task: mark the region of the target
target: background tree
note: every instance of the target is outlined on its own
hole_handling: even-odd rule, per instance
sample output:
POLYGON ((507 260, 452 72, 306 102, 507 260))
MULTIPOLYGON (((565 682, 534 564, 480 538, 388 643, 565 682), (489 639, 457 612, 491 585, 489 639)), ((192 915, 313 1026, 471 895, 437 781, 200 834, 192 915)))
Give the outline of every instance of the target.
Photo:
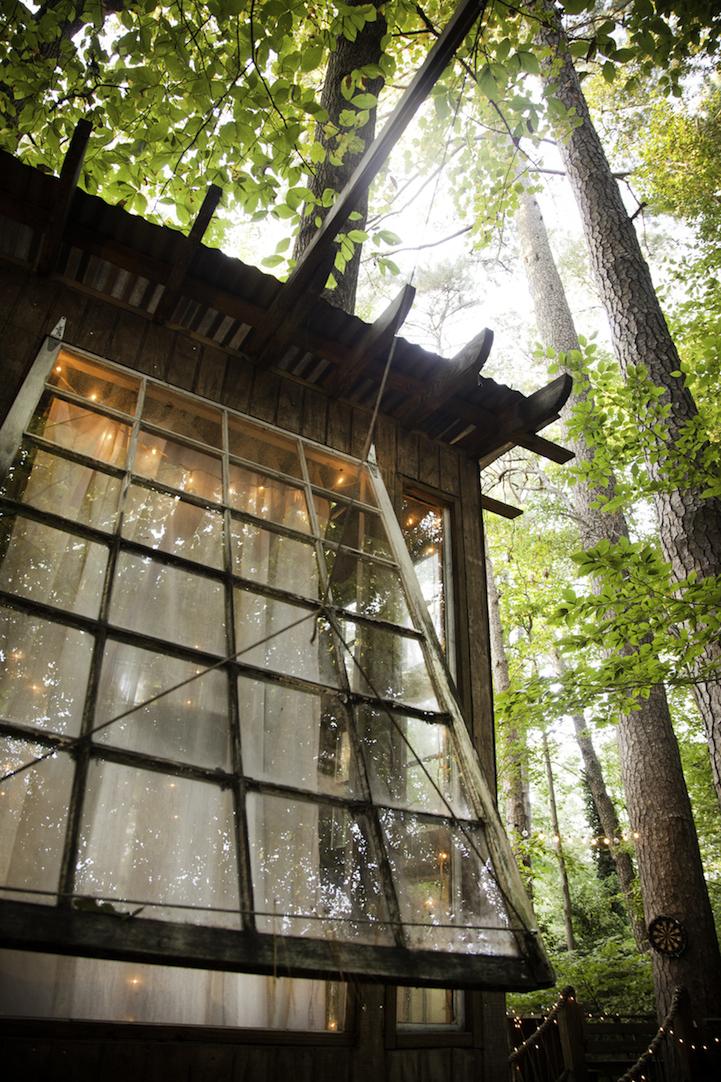
MULTIPOLYGON (((625 381, 637 383, 640 393, 635 404, 639 414, 652 408, 653 422, 650 444, 644 457, 651 477, 662 551, 681 583, 692 575, 715 582, 721 573, 721 499, 706 494, 708 463, 706 434, 699 430, 697 407, 680 369, 681 362, 664 317, 632 223, 594 127, 569 51, 569 45, 553 3, 541 0, 532 10, 541 19, 535 38, 546 51, 541 62, 545 86, 552 83, 555 94, 567 112, 579 120, 559 143, 559 150, 581 214, 593 272, 609 322, 613 344, 625 381), (650 403, 647 397, 649 387, 660 390, 650 403)), ((721 802, 721 681, 700 679, 694 690, 704 722, 716 787, 721 802)), ((711 639, 704 646, 705 659, 715 668, 721 661, 721 646, 711 639)))

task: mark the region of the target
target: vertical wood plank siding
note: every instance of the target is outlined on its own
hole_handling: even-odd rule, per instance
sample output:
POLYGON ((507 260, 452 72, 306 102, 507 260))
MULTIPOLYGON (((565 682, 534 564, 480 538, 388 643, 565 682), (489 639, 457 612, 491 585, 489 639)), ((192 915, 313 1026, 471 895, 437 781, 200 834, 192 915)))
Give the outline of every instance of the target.
MULTIPOLYGON (((295 1043, 290 1033, 284 1046, 275 1033, 272 1045, 240 1043, 238 1036, 216 1043, 194 1041, 190 1033, 176 1040, 167 1032, 156 1040, 128 1036, 91 1035, 83 1023, 0 1021, 8 1078, 119 1082, 154 1082, 171 1076, 175 1082, 274 1082, 278 1079, 307 1082, 487 1082, 503 1077, 503 996, 482 995, 482 1024, 476 1028, 476 1047, 384 1049, 383 988, 363 984, 358 990, 357 1024, 351 1045, 346 1036, 338 1047, 315 1046, 307 1034, 295 1043)), ((22 265, 0 260, 0 417, 4 417, 43 340, 63 315, 67 317, 65 342, 295 432, 346 453, 361 454, 367 438, 371 414, 272 372, 263 372, 238 357, 123 307, 52 279, 38 279, 22 265)), ((452 449, 403 428, 381 415, 374 434, 378 461, 396 511, 400 513, 404 485, 425 486, 453 508, 454 560, 456 578, 459 691, 485 771, 493 778, 493 731, 480 493, 477 465, 452 449)))

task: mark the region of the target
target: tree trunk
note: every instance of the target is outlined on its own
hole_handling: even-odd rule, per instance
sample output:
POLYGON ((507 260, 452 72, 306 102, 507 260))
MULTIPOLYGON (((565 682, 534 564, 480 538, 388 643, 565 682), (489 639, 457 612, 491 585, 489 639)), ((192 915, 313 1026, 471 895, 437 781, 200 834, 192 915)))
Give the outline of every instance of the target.
MULTIPOLYGON (((327 156, 318 166, 314 176, 310 177, 308 186, 319 202, 328 189, 338 194, 350 178, 364 151, 372 143, 375 133, 376 108, 372 109, 365 125, 352 131, 364 142, 362 148, 353 154, 348 150, 343 153, 341 164, 332 164, 329 155, 338 153, 339 139, 348 126, 341 126, 340 115, 343 111, 358 112, 343 95, 342 87, 354 71, 378 62, 382 54, 381 42, 387 28, 380 0, 373 0, 379 12, 375 21, 366 23, 353 42, 339 34, 335 49, 330 55, 320 102, 328 113, 329 122, 316 127, 316 140, 326 148, 327 156)), ((331 303, 349 313, 354 313, 362 247, 355 245, 352 258, 347 262, 343 272, 333 271, 338 285, 333 289, 326 289, 322 295, 331 303)), ((305 205, 293 255, 298 260, 317 230, 316 219, 323 219, 328 211, 327 207, 305 205)), ((354 209, 361 216, 349 222, 349 229, 364 230, 367 218, 368 201, 367 194, 354 209)), ((355 91, 379 96, 383 86, 383 79, 379 77, 367 81, 363 88, 355 91)), ((367 0, 346 0, 350 6, 364 6, 367 0)), ((341 251, 339 242, 335 251, 341 251)))
POLYGON ((706 888, 697 837, 670 715, 661 688, 654 687, 648 700, 650 709, 621 720, 618 735, 622 774, 631 828, 638 837, 635 843, 646 921, 661 915, 674 917, 685 926, 689 945, 679 958, 671 958, 652 950, 651 955, 658 1016, 661 1021, 668 1010, 675 988, 685 986, 690 994, 694 1018, 699 1021, 709 1017, 718 1017, 721 1009, 721 962, 711 909, 706 888))
MULTIPOLYGON (((595 129, 567 45, 567 40, 552 0, 542 0, 532 9, 543 18, 536 40, 551 53, 541 61, 545 84, 554 83, 554 94, 584 122, 557 144, 581 214, 592 269, 610 325, 613 344, 624 378, 628 379, 638 366, 644 366, 653 385, 664 390, 659 403, 669 407, 669 416, 661 421, 662 435, 654 436, 657 455, 647 455, 647 467, 651 479, 662 484, 654 499, 663 554, 680 582, 696 571, 699 581, 721 574, 721 500, 701 497, 703 487, 692 480, 698 457, 689 461, 690 479, 675 486, 667 485, 667 461, 678 463, 685 429, 697 419, 696 404, 680 373, 680 360, 660 306, 638 239, 595 129)), ((721 681, 699 681, 694 694, 704 723, 716 792, 721 805, 721 681)), ((721 669, 721 646, 716 642, 705 648, 704 661, 721 669)))
MULTIPOLYGON (((715 1015, 721 1004, 721 962, 695 828, 678 748, 662 686, 654 688, 649 699, 640 701, 640 709, 620 719, 618 736, 622 773, 631 828, 637 835, 636 853, 646 921, 660 915, 674 916, 693 931, 694 944, 678 959, 663 958, 653 951, 654 986, 659 1017, 664 1018, 676 986, 687 984, 697 1018, 715 1015), (684 859, 677 864, 669 855, 684 846, 684 859), (660 786, 656 763, 663 762, 664 782, 660 786)), ((542 341, 566 353, 579 348, 575 327, 549 245, 544 223, 536 199, 524 192, 517 220, 524 262, 542 341)), ((584 546, 591 547, 605 537, 613 543, 629 532, 621 513, 609 514, 592 508, 593 495, 587 484, 579 483, 573 487, 574 504, 584 546)), ((573 445, 580 460, 593 458, 590 450, 581 439, 573 445)), ((606 495, 613 496, 613 480, 606 495)), ((617 828, 607 836, 618 836, 617 828)))
MULTIPOLYGON (((585 718, 580 714, 572 715, 577 743, 582 756, 587 782, 599 816, 604 835, 609 841, 608 852, 613 860, 620 887, 626 904, 630 924, 639 951, 646 951, 649 945, 644 922, 638 914, 636 903, 638 885, 631 855, 621 844, 622 832, 615 807, 606 786, 602 767, 597 755, 585 718)), ((555 654, 554 663, 559 677, 567 670, 562 656, 555 654)))
POLYGON ((552 768, 546 732, 542 733, 542 748, 548 788, 552 827, 554 834, 554 841, 561 880, 562 890, 566 944, 569 951, 575 950, 576 945, 572 922, 572 910, 569 883, 563 853, 560 827, 558 817, 552 768))
MULTIPOLYGON (((46 0, 32 15, 33 22, 38 23, 46 13, 58 10, 58 32, 52 39, 41 43, 35 55, 38 59, 49 60, 55 59, 60 67, 62 45, 64 41, 72 40, 88 22, 92 20, 92 16, 85 18, 86 0, 77 0, 69 5, 65 0, 46 0)), ((0 76, 0 88, 7 96, 12 105, 10 110, 0 110, 0 114, 10 128, 18 129, 20 115, 30 99, 26 96, 15 98, 13 88, 2 81, 0 76)), ((103 18, 110 14, 122 11, 125 5, 125 0, 104 0, 102 7, 103 18)))
MULTIPOLYGON (((531 820, 530 793, 527 766, 528 754, 525 734, 515 724, 508 724, 503 728, 499 769, 504 806, 505 817, 511 838, 511 843, 522 872, 527 889, 532 893, 532 862, 526 843, 530 836, 531 820)), ((495 694, 506 692, 510 687, 509 667, 505 647, 499 607, 499 598, 491 560, 486 554, 486 567, 492 674, 495 694)))

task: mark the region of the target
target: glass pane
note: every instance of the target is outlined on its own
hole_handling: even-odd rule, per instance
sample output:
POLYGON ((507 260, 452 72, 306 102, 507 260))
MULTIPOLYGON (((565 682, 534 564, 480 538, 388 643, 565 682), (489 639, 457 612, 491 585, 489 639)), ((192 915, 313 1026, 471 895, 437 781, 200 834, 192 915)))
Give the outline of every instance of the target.
POLYGON ((152 559, 121 552, 118 560, 113 587, 110 616, 112 622, 135 631, 225 656, 227 652, 224 623, 224 593, 222 585, 214 581, 158 562, 152 559))
POLYGON ((449 989, 406 987, 397 988, 397 1024, 399 1029, 413 1030, 420 1026, 458 1030, 462 1029, 464 1024, 463 993, 449 989))
POLYGON ((183 500, 177 496, 171 496, 133 485, 129 491, 123 521, 122 534, 129 539, 156 549, 219 568, 223 566, 223 518, 221 513, 199 507, 183 500))
POLYGON ((334 604, 372 618, 388 621, 404 627, 411 627, 412 623, 399 573, 383 565, 360 559, 347 552, 337 553, 327 548, 325 556, 331 583, 331 593, 334 604))
POLYGON ((77 522, 100 529, 112 530, 115 525, 121 486, 120 479, 49 453, 27 442, 8 472, 6 483, 0 491, 11 499, 18 500, 44 511, 57 514, 77 522))
POLYGON ((338 796, 359 795, 357 774, 351 763, 351 749, 344 708, 338 698, 329 694, 317 695, 244 677, 238 680, 243 768, 244 774, 252 778, 338 796))
POLYGON ((441 645, 445 649, 444 538, 443 508, 431 505, 407 495, 403 502, 401 521, 404 538, 425 600, 441 645))
POLYGON ((249 794, 247 803, 251 861, 258 930, 265 933, 380 944, 392 943, 377 865, 362 817, 353 818, 347 809, 262 794, 249 794))
POLYGON ((359 736, 365 753, 373 798, 377 803, 442 815, 473 816, 460 771, 449 726, 439 722, 428 722, 392 711, 385 711, 362 706, 358 708, 359 736))
MULTIPOLYGON (((71 757, 58 751, 53 756, 13 777, 0 782, 0 887, 21 887, 29 891, 57 892, 65 837, 65 828, 74 768, 71 757)), ((0 777, 49 752, 48 747, 12 738, 0 737, 0 777)), ((31 901, 43 904, 54 904, 54 898, 19 892, 2 892, 3 896, 13 900, 31 901)))
POLYGON ((439 705, 426 666, 420 642, 371 625, 352 621, 344 617, 340 622, 341 632, 347 648, 342 652, 351 688, 361 694, 404 702, 419 709, 438 711, 439 705))
POLYGON ((137 1023, 261 1028, 285 1031, 338 1031, 344 1029, 345 985, 334 982, 269 977, 187 968, 6 950, 0 952, 0 1015, 40 1018, 82 1019, 137 1023))
POLYGON ((48 378, 48 383, 99 404, 131 415, 135 414, 140 384, 139 380, 125 373, 109 369, 95 362, 71 355, 62 351, 59 355, 57 363, 48 378))
POLYGON ((342 500, 326 497, 314 492, 313 497, 321 536, 327 540, 343 546, 353 548, 371 555, 393 559, 393 554, 380 516, 351 505, 342 500))
POLYGON ((149 383, 147 387, 143 408, 143 418, 153 424, 171 431, 218 448, 223 447, 223 436, 222 415, 219 410, 202 402, 196 398, 190 398, 149 383))
POLYGON ((315 546, 271 532, 250 524, 233 520, 231 527, 231 541, 234 572, 239 576, 301 595, 316 598, 320 596, 320 589, 315 546))
POLYGON ((0 608, 0 714, 4 719, 71 736, 79 735, 93 645, 93 639, 85 633, 10 609, 0 608))
POLYGON ((305 446, 304 449, 311 483, 354 500, 373 505, 376 504, 370 479, 365 468, 354 462, 341 459, 326 452, 305 446))
POLYGON ((229 450, 232 454, 263 466, 269 469, 295 477, 302 478, 302 473, 298 453, 297 443, 293 440, 235 417, 229 416, 228 425, 229 450))
POLYGON ((231 769, 228 712, 228 677, 217 670, 206 672, 201 668, 183 661, 109 640, 106 646, 98 692, 95 725, 101 724, 179 684, 194 677, 198 678, 98 732, 95 738, 97 742, 134 750, 150 755, 185 761, 204 767, 231 769))
POLYGON ((518 955, 515 937, 508 930, 508 918, 501 894, 492 871, 483 829, 479 826, 464 823, 463 828, 447 820, 427 819, 403 812, 381 811, 380 816, 389 847, 389 857, 409 946, 419 949, 490 955, 518 955))
POLYGON ((98 616, 107 559, 107 549, 103 546, 46 525, 16 516, 0 516, 0 588, 36 600, 59 606, 68 611, 91 617, 98 616))
POLYGON ((335 657, 327 624, 316 616, 316 611, 236 589, 234 593, 235 607, 236 650, 240 652, 239 660, 244 664, 332 686, 338 686, 335 657))
POLYGON ((231 463, 229 469, 230 486, 229 499, 232 508, 260 518, 267 519, 303 533, 311 532, 305 493, 301 487, 287 484, 268 476, 231 463))
POLYGON ((232 793, 214 785, 103 762, 93 762, 90 767, 80 835, 79 854, 75 884, 76 894, 109 899, 119 913, 132 913, 142 905, 140 916, 189 923, 239 927, 238 893, 232 793))
POLYGON ((134 468, 135 473, 169 486, 215 502, 222 501, 222 467, 220 459, 174 440, 141 431, 138 437, 134 468))
POLYGON ((55 397, 45 393, 28 429, 32 433, 74 452, 92 457, 119 467, 125 467, 131 431, 130 426, 93 411, 55 397))

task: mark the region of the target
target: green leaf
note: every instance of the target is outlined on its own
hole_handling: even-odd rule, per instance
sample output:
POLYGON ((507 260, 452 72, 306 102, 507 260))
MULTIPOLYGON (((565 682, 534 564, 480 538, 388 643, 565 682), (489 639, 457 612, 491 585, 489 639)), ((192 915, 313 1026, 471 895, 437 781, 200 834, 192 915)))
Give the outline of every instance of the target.
POLYGON ((530 74, 537 76, 541 74, 540 66, 537 57, 532 53, 518 50, 517 54, 520 64, 522 70, 530 74))
POLYGON ((378 98, 375 95, 367 93, 359 94, 351 99, 351 105, 358 109, 365 110, 370 110, 376 107, 378 98))
POLYGON ((312 71, 319 67, 323 58, 324 49, 322 43, 316 44, 304 49, 301 58, 301 71, 306 72, 312 71))
POLYGON ((316 164, 318 164, 324 161, 326 156, 326 150, 322 143, 316 141, 311 146, 308 153, 310 160, 316 164))

